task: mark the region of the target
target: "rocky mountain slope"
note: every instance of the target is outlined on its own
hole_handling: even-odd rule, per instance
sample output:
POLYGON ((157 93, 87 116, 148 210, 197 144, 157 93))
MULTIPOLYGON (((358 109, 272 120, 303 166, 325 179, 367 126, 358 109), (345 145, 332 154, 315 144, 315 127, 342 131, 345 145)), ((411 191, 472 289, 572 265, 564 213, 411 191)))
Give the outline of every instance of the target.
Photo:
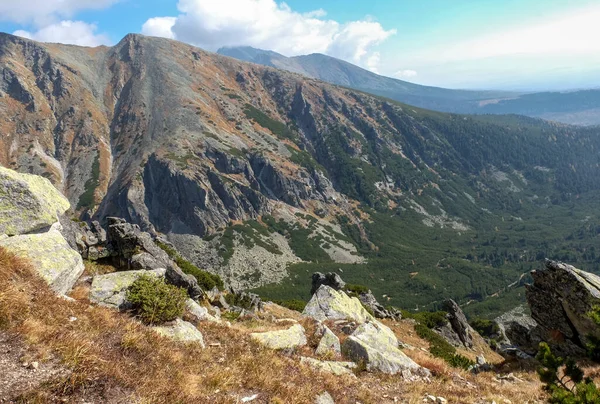
POLYGON ((107 216, 119 216, 153 234, 163 235, 182 255, 200 267, 219 274, 236 289, 276 284, 264 293, 283 298, 307 298, 310 273, 340 271, 352 283, 370 283, 376 296, 402 307, 433 307, 450 297, 488 313, 524 297, 521 282, 536 259, 570 254, 593 270, 598 263, 592 251, 598 219, 589 209, 600 186, 597 130, 572 127, 519 117, 471 117, 430 112, 283 71, 238 61, 170 40, 129 35, 114 47, 85 48, 39 43, 4 34, 0 36, 0 165, 46 177, 69 199, 75 216, 99 219, 103 225, 107 216))
POLYGON ((379 75, 338 59, 321 54, 315 54, 292 57, 286 57, 275 52, 247 47, 219 48, 218 53, 241 60, 278 68, 328 82, 387 97, 402 102, 424 108, 447 112, 478 114, 505 114, 512 113, 578 125, 600 125, 600 89, 566 92, 543 92, 528 94, 494 91, 472 91, 454 90, 418 85, 408 82, 379 75))

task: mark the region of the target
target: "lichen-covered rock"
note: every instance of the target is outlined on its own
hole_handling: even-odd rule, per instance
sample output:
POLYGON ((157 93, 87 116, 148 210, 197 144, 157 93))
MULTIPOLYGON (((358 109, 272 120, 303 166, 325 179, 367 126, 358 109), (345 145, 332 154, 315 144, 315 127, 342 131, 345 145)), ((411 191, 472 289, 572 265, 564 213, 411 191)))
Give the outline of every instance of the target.
POLYGON ((303 315, 310 317, 318 321, 333 320, 345 320, 349 319, 358 323, 363 323, 366 321, 376 321, 374 317, 369 313, 365 309, 357 298, 351 298, 342 291, 337 291, 327 285, 321 285, 304 309, 303 315))
POLYGON ((205 345, 202 333, 192 324, 177 318, 173 324, 151 327, 154 331, 161 335, 180 342, 198 342, 204 349, 205 345))
POLYGON ((99 275, 94 277, 92 283, 89 298, 91 302, 100 305, 123 310, 129 308, 129 305, 126 298, 128 288, 138 279, 143 275, 153 276, 159 278, 165 276, 165 269, 158 269, 151 271, 140 270, 138 271, 129 271, 117 272, 104 275, 99 275))
POLYGON ((31 261, 33 267, 38 273, 50 286, 56 293, 62 295, 70 291, 73 286, 84 270, 83 262, 81 257, 76 251, 72 250, 67 242, 58 230, 52 228, 49 232, 41 234, 36 234, 22 235, 6 238, 0 241, 0 245, 18 256, 25 258, 31 261))
POLYGON ((305 364, 315 369, 326 372, 331 373, 338 376, 345 375, 353 375, 352 369, 354 369, 358 366, 353 362, 322 361, 313 358, 305 357, 301 357, 301 364, 305 364))
POLYGON ((277 350, 284 349, 291 349, 306 345, 307 341, 304 328, 301 325, 297 324, 286 330, 273 331, 260 333, 252 333, 251 338, 268 348, 277 350))
POLYGON ((208 309, 200 305, 192 299, 187 299, 186 304, 186 308, 190 315, 196 319, 197 321, 201 321, 220 322, 220 320, 210 314, 208 309))
POLYGON ((0 234, 6 234, 10 236, 24 234, 48 228, 58 221, 58 216, 62 214, 69 209, 70 205, 67 199, 45 178, 40 176, 20 173, 0 166, 0 234))
POLYGON ((590 336, 600 339, 600 327, 594 323, 588 315, 596 305, 600 305, 600 277, 596 275, 580 270, 570 265, 554 261, 546 261, 546 270, 532 271, 534 283, 527 287, 526 297, 531 310, 532 317, 536 321, 543 340, 548 342, 552 348, 562 355, 584 355, 586 351, 586 344, 590 342, 590 336))
POLYGON ((366 364, 367 370, 377 370, 389 374, 396 374, 401 373, 405 376, 429 376, 430 372, 426 369, 418 365, 402 352, 398 348, 398 341, 393 332, 387 327, 380 323, 376 322, 374 323, 365 323, 359 326, 352 335, 345 340, 342 347, 342 352, 349 358, 356 362, 362 361, 366 364))
POLYGON ((323 325, 322 336, 318 345, 315 351, 316 355, 324 356, 329 355, 338 355, 341 353, 340 340, 327 326, 323 325))

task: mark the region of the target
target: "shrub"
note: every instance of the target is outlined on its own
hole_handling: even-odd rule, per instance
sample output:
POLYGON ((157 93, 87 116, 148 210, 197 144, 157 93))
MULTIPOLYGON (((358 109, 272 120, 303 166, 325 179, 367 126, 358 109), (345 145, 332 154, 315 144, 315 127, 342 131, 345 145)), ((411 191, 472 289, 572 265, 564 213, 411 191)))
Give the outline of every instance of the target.
POLYGON ((356 296, 363 294, 368 293, 370 289, 366 286, 357 284, 346 284, 346 290, 351 293, 348 294, 356 296))
POLYGON ((551 351, 547 343, 541 342, 536 358, 542 365, 538 370, 539 378, 545 385, 544 387, 551 395, 549 402, 559 404, 591 404, 600 402, 600 392, 594 382, 589 378, 584 378, 584 374, 573 359, 569 358, 565 360, 560 357, 556 357, 551 351))
POLYGON ((274 300, 273 303, 277 304, 283 307, 300 312, 303 312, 307 304, 308 303, 304 301, 299 299, 292 299, 290 300, 274 300))
POLYGON ((491 337, 499 333, 500 329, 497 323, 493 321, 485 319, 475 319, 471 322, 471 326, 481 335, 485 337, 491 337))
POLYGON ((143 275, 134 282, 127 291, 127 299, 132 304, 132 308, 137 317, 146 324, 160 324, 165 322, 174 320, 184 314, 186 300, 188 296, 186 290, 165 283, 164 279, 155 278, 147 275, 143 275))
POLYGON ((442 327, 448 323, 447 317, 447 312, 442 311, 434 312, 424 312, 412 313, 401 309, 402 318, 413 319, 424 325, 430 329, 438 327, 442 327))

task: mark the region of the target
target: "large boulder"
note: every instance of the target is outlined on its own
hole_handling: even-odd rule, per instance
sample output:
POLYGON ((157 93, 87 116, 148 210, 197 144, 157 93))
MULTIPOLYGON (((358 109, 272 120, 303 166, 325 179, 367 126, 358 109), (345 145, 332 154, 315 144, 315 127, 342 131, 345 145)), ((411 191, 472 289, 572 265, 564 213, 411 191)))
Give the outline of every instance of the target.
POLYGON ((192 324, 177 318, 172 324, 166 324, 166 325, 151 327, 154 331, 161 335, 176 341, 183 342, 195 342, 199 344, 205 349, 205 345, 202 333, 192 324))
POLYGON ((600 277, 563 263, 547 260, 545 264, 546 270, 532 271, 534 283, 528 286, 526 294, 532 317, 537 323, 543 340, 548 342, 558 352, 563 355, 583 355, 586 351, 586 344, 590 342, 590 337, 600 338, 600 327, 588 316, 594 307, 600 305, 600 277))
POLYGON ((341 352, 340 339, 326 326, 322 324, 321 336, 320 341, 315 351, 315 354, 321 356, 338 356, 341 352))
POLYGON ((299 324, 297 324, 286 330, 273 331, 260 333, 252 333, 251 338, 267 348, 278 350, 285 349, 291 349, 306 345, 307 341, 304 328, 299 324))
POLYGON ((527 355, 533 356, 538 352, 539 343, 542 342, 542 336, 537 323, 530 315, 526 313, 524 306, 519 306, 514 309, 498 317, 494 320, 499 328, 498 342, 500 351, 509 354, 516 353, 520 350, 527 355))
POLYGON ((402 352, 398 347, 398 341, 394 333, 387 327, 378 322, 372 323, 371 322, 362 324, 356 329, 354 333, 345 340, 342 346, 342 352, 349 358, 356 362, 361 362, 366 364, 367 370, 377 370, 389 374, 396 374, 401 373, 405 378, 416 377, 426 377, 431 374, 428 370, 420 366, 402 352))
POLYGON ((346 293, 334 289, 325 285, 321 285, 304 309, 303 315, 310 317, 318 321, 333 320, 351 320, 359 323, 363 323, 367 321, 376 321, 374 317, 366 310, 358 299, 349 297, 346 293))
POLYGON ((4 234, 11 236, 25 234, 50 228, 58 220, 58 216, 69 210, 70 205, 68 201, 47 179, 40 176, 20 173, 0 166, 0 235, 4 234))
POLYGON ((84 265, 81 257, 77 252, 72 249, 59 231, 54 227, 46 233, 40 234, 21 235, 7 238, 0 240, 0 245, 16 255, 27 259, 31 262, 33 267, 57 294, 63 295, 70 291, 75 283, 84 271, 84 265))
POLYGON ((386 308, 380 304, 370 290, 368 292, 360 293, 358 297, 361 302, 364 306, 369 308, 373 313, 376 318, 385 319, 400 320, 402 317, 401 313, 399 310, 392 308, 386 308))
POLYGON ((111 256, 113 251, 107 243, 107 233, 101 226, 99 222, 95 221, 89 223, 81 221, 75 221, 63 215, 60 218, 60 223, 62 227, 61 232, 71 247, 80 253, 84 259, 94 261, 111 256))
POLYGON ((192 299, 187 299, 186 304, 186 309, 192 318, 193 318, 197 321, 206 321, 218 323, 221 321, 214 316, 210 314, 208 308, 202 306, 192 299))
POLYGON ((337 273, 330 273, 324 274, 317 272, 312 275, 312 280, 311 295, 313 294, 323 285, 330 287, 335 290, 345 290, 346 284, 337 273))
POLYGON ((127 291, 132 284, 143 275, 152 276, 158 278, 164 277, 166 269, 156 269, 158 270, 146 271, 147 270, 117 272, 104 275, 98 275, 93 278, 89 298, 91 302, 99 305, 122 310, 130 308, 130 304, 126 300, 127 291))

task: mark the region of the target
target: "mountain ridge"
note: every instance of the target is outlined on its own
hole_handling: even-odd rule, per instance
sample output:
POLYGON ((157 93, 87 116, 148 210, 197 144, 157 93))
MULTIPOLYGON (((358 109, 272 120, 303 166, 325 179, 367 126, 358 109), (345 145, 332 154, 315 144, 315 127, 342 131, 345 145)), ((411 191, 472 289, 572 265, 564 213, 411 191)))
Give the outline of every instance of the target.
POLYGON ((67 196, 78 218, 119 216, 169 240, 193 264, 217 274, 237 289, 262 288, 262 293, 295 298, 309 280, 305 273, 342 271, 350 283, 368 282, 378 297, 386 294, 397 307, 433 308, 449 296, 462 303, 473 300, 469 309, 488 315, 525 297, 519 279, 540 256, 569 256, 591 270, 598 269, 598 260, 589 253, 598 220, 589 207, 600 189, 597 152, 600 140, 595 128, 580 128, 517 116, 466 116, 429 111, 272 68, 242 62, 171 40, 130 34, 112 48, 86 48, 39 43, 4 34, 0 39, 0 132, 0 165, 47 177, 67 196))
POLYGON ((393 78, 379 75, 339 59, 321 54, 314 54, 289 57, 273 52, 250 47, 230 47, 218 49, 218 53, 242 60, 279 68, 348 87, 386 97, 423 108, 455 113, 482 114, 499 114, 514 113, 572 124, 587 125, 600 125, 600 90, 594 89, 561 92, 552 91, 528 93, 508 91, 447 89, 436 87, 419 85, 393 78))

